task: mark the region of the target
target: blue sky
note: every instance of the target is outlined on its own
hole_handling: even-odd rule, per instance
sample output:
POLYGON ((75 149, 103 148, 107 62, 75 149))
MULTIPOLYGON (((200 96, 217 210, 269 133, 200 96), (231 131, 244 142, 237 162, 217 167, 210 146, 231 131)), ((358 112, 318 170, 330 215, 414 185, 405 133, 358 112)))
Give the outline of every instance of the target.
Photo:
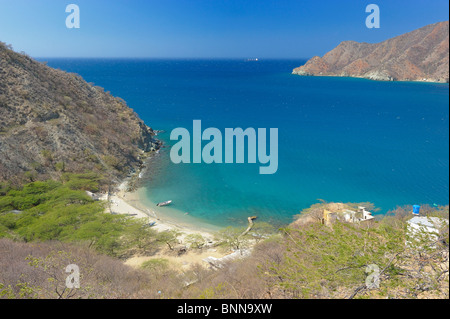
POLYGON ((16 51, 24 51, 34 57, 140 57, 185 58, 237 58, 248 57, 271 58, 308 58, 314 55, 323 55, 344 40, 379 42, 426 25, 448 19, 449 0, 320 0, 261 0, 257 1, 237 0, 28 0, 0 0, 0 41, 12 44, 16 51), (365 9, 369 3, 376 3, 381 9, 381 29, 368 29, 365 25, 366 14, 365 9), (65 22, 67 15, 64 8, 71 3, 78 4, 81 12, 81 29, 66 29, 65 22))

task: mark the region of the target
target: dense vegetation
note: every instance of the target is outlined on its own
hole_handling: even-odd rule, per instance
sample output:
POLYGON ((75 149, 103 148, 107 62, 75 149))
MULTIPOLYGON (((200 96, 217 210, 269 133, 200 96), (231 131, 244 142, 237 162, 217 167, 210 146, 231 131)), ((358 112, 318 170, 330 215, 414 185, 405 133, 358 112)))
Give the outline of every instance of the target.
POLYGON ((0 237, 5 237, 26 242, 45 241, 79 242, 111 256, 121 257, 131 253, 137 249, 143 250, 154 249, 159 243, 156 233, 146 226, 146 222, 122 215, 105 214, 105 202, 94 200, 84 192, 88 190, 97 191, 100 178, 94 174, 65 174, 61 181, 39 181, 28 184, 20 188, 10 188, 3 186, 1 191, 4 195, 0 197, 0 237))
MULTIPOLYGON (((99 176, 93 174, 64 174, 59 181, 35 182, 16 188, 4 185, 0 188, 0 259, 0 298, 402 298, 448 298, 448 224, 443 225, 438 237, 423 236, 412 241, 406 224, 412 207, 399 207, 380 220, 367 224, 335 223, 330 227, 316 221, 325 203, 320 203, 302 212, 295 223, 277 231, 269 224, 256 222, 253 229, 247 233, 244 228, 227 227, 216 234, 216 249, 241 251, 252 249, 251 256, 226 264, 222 268, 207 269, 200 265, 185 269, 175 269, 169 260, 154 254, 163 250, 175 259, 185 249, 195 253, 210 248, 201 235, 184 236, 183 250, 178 250, 180 233, 173 231, 156 233, 142 220, 106 213, 104 202, 92 200, 85 191, 98 189, 99 176), (65 289, 65 267, 73 262, 82 268, 82 287, 78 289, 65 289), (124 265, 122 260, 135 255, 144 256, 156 256, 142 264, 141 270, 124 265), (366 282, 374 273, 378 275, 370 280, 377 284, 371 288, 366 282)), ((449 207, 422 207, 425 215, 448 218, 449 207)))

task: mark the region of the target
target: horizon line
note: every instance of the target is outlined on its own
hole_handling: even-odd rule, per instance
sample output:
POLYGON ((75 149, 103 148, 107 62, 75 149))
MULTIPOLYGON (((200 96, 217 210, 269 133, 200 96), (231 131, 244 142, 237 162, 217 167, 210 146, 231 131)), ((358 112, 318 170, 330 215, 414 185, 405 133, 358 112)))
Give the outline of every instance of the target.
POLYGON ((299 58, 295 57, 278 57, 262 58, 256 57, 258 58, 252 57, 108 57, 94 56, 90 57, 78 56, 35 56, 37 57, 30 56, 34 59, 121 59, 152 60, 150 59, 159 60, 247 60, 258 59, 258 61, 253 61, 256 62, 263 60, 308 60, 312 58, 310 56, 309 58, 303 57, 299 58))

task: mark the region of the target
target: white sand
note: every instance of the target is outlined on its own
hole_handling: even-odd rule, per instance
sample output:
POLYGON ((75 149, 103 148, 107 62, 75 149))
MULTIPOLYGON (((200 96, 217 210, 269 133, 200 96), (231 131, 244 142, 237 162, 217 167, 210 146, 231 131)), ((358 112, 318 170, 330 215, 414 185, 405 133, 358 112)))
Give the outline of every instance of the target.
MULTIPOLYGON (((126 180, 118 187, 118 191, 110 196, 110 207, 107 207, 106 213, 110 213, 110 208, 112 213, 117 214, 128 215, 132 217, 144 219, 147 223, 157 222, 152 228, 160 232, 170 230, 176 230, 182 234, 178 237, 182 245, 186 236, 192 234, 198 234, 204 237, 210 248, 207 248, 202 252, 188 250, 186 254, 176 257, 163 252, 153 256, 135 256, 127 260, 126 264, 136 267, 139 267, 144 262, 151 259, 163 257, 171 261, 173 265, 181 270, 185 270, 196 264, 201 264, 206 267, 210 265, 212 260, 219 263, 225 259, 234 259, 237 255, 217 251, 217 249, 210 247, 214 245, 214 234, 212 234, 220 228, 202 223, 200 227, 192 223, 195 219, 191 217, 191 223, 168 217, 164 210, 164 207, 151 208, 145 207, 139 199, 138 192, 126 192, 127 186, 126 180)), ((105 194, 99 199, 107 201, 107 195, 105 194)))
MULTIPOLYGON (((214 237, 214 227, 211 225, 211 230, 198 227, 197 226, 179 222, 175 220, 165 217, 162 211, 165 208, 160 208, 158 210, 146 208, 144 211, 141 207, 139 209, 131 203, 135 203, 139 200, 137 193, 129 193, 125 191, 126 187, 126 181, 119 186, 119 191, 110 196, 110 205, 112 213, 132 216, 132 217, 145 219, 148 223, 157 222, 152 228, 158 231, 176 230, 182 233, 179 238, 182 240, 188 235, 193 234, 198 234, 204 237, 208 241, 213 241, 214 237)), ((101 199, 107 201, 107 195, 104 195, 101 199)), ((109 206, 106 211, 109 213, 109 206)))

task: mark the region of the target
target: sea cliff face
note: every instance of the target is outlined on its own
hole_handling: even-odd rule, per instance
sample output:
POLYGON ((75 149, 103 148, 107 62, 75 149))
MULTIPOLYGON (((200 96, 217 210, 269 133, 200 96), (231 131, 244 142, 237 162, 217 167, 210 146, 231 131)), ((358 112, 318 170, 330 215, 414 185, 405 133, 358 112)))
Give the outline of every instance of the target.
POLYGON ((16 53, 0 42, 0 182, 7 181, 17 182, 58 177, 62 172, 98 172, 112 181, 122 177, 142 164, 143 153, 158 149, 161 143, 155 139, 155 132, 149 127, 119 98, 114 97, 99 87, 89 84, 78 75, 56 70, 36 61, 25 55, 16 53))
POLYGON ((366 78, 374 80, 393 81, 410 81, 449 82, 449 22, 445 21, 427 26, 377 44, 361 43, 350 41, 343 42, 337 47, 322 57, 315 56, 303 66, 294 69, 293 74, 320 76, 345 76, 366 78))

